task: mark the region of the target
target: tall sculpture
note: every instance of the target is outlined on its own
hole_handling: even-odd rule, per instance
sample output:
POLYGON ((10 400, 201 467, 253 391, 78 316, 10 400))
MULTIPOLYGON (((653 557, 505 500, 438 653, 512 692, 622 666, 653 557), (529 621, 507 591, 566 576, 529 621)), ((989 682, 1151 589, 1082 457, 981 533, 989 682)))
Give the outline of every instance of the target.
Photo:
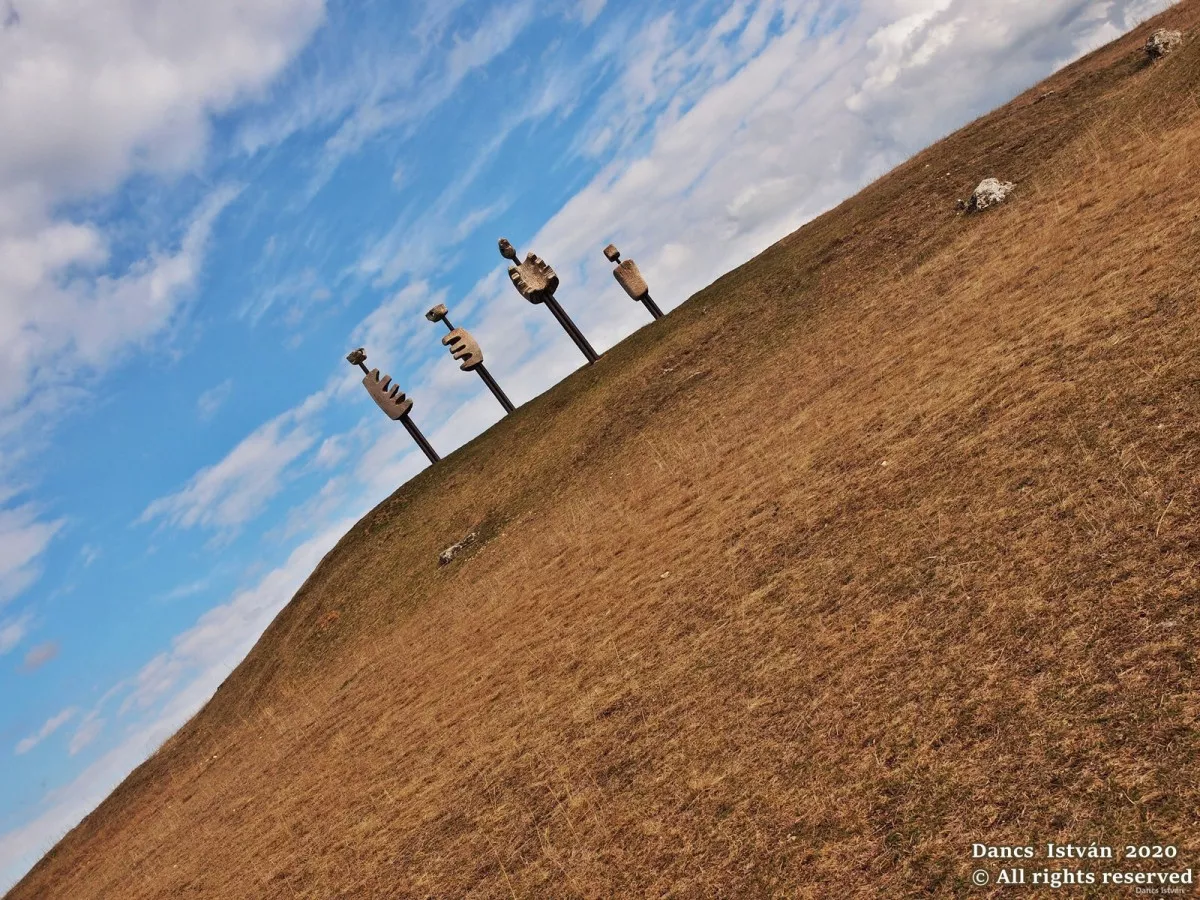
POLYGON ((453 358, 460 362, 460 368, 464 371, 476 371, 507 413, 513 412, 515 407, 484 365, 482 351, 475 339, 464 329, 454 327, 449 320, 447 307, 443 304, 439 304, 426 312, 426 318, 432 322, 442 321, 450 331, 441 339, 441 343, 448 347, 453 358))
POLYGON ((359 366, 365 374, 362 383, 371 397, 389 418, 400 421, 431 463, 436 463, 440 458, 429 442, 409 416, 413 403, 399 388, 398 384, 392 386, 390 375, 381 375, 378 369, 368 370, 365 364, 366 354, 363 348, 358 348, 347 355, 346 359, 350 364, 359 366))
POLYGON ((517 251, 507 239, 501 238, 498 243, 501 256, 517 264, 509 267, 508 274, 517 291, 531 303, 542 303, 547 306, 558 321, 590 363, 596 362, 598 356, 586 338, 558 303, 554 296, 559 283, 558 277, 552 268, 533 253, 527 254, 525 263, 519 263, 517 251))
POLYGON ((642 302, 654 319, 661 318, 663 314, 661 310, 650 296, 648 286, 636 264, 631 260, 621 261, 619 249, 611 243, 603 251, 606 258, 611 262, 618 263, 613 271, 614 277, 632 299, 642 302))

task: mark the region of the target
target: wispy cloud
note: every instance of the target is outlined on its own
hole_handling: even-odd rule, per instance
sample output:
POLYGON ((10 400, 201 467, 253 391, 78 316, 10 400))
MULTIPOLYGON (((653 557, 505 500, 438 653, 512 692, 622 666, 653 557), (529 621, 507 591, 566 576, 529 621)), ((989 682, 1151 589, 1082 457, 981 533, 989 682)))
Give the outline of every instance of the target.
POLYGON ((365 143, 381 133, 403 125, 413 130, 427 116, 455 94, 468 76, 484 68, 512 45, 518 36, 534 18, 535 6, 533 0, 518 0, 501 6, 482 18, 475 30, 464 37, 455 36, 449 48, 443 48, 436 56, 441 65, 417 81, 412 74, 391 84, 381 81, 366 102, 359 103, 327 140, 308 191, 309 196, 314 195, 329 179, 344 160, 361 149, 365 143))
POLYGON ((208 115, 225 110, 265 87, 307 40, 324 16, 323 0, 280 0, 248 17, 235 3, 182 0, 162 12, 148 31, 138 5, 121 0, 105 6, 103 15, 43 5, 25 7, 18 27, 5 35, 5 51, 0 61, 0 201, 0 409, 20 403, 34 386, 47 382, 49 360, 60 377, 79 368, 104 368, 129 344, 136 344, 166 324, 177 290, 194 278, 198 257, 214 217, 231 199, 228 189, 219 189, 200 210, 177 255, 149 253, 120 276, 100 269, 110 258, 109 241, 98 225, 55 215, 61 204, 113 190, 135 172, 178 174, 198 166, 210 139, 208 115))
MULTIPOLYGON (((196 284, 215 221, 237 195, 237 187, 220 185, 200 204, 175 240, 140 248, 128 247, 125 235, 114 236, 80 204, 110 192, 136 174, 175 177, 200 165, 210 138, 209 116, 243 101, 274 78, 323 20, 323 0, 280 0, 248 17, 235 3, 182 0, 157 14, 154 28, 147 30, 138 4, 119 0, 91 10, 27 3, 11 15, 0 57, 0 214, 0 475, 38 458, 65 409, 90 397, 89 378, 108 372, 171 325, 196 284)), ((30 519, 28 507, 0 511, 0 604, 28 587, 38 576, 36 561, 61 522, 30 519)))
POLYGON ((604 9, 606 5, 607 0, 577 0, 575 9, 575 13, 585 25, 590 25, 596 20, 604 9))
POLYGON ((109 252, 97 230, 89 226, 53 226, 33 237, 34 247, 8 242, 0 230, 0 408, 10 412, 0 432, 0 441, 46 429, 40 422, 55 424, 64 405, 87 395, 70 380, 75 374, 103 372, 125 358, 130 351, 164 331, 194 288, 217 216, 239 195, 239 187, 227 184, 213 191, 196 209, 173 252, 156 251, 130 265, 119 275, 96 272, 96 265, 106 260, 109 252), (3 264, 7 257, 24 258, 19 266, 3 264))
POLYGON ((351 450, 348 436, 335 435, 325 439, 321 444, 314 458, 314 463, 318 468, 328 469, 336 466, 350 454, 351 450))
POLYGON ((259 514, 268 502, 282 489, 284 476, 290 465, 315 444, 316 437, 304 420, 302 407, 269 421, 244 439, 221 461, 196 473, 181 490, 150 502, 137 521, 141 524, 157 520, 181 529, 205 528, 230 534, 259 514))
POLYGON ((170 602, 188 598, 204 592, 209 586, 210 582, 210 578, 202 578, 178 586, 157 598, 165 602, 170 602))
POLYGON ((22 641, 27 634, 32 620, 32 615, 27 613, 18 617, 0 620, 0 656, 8 654, 22 641))
POLYGON ((52 641, 36 645, 26 653, 23 663, 23 671, 32 672, 40 668, 57 657, 60 652, 60 645, 56 642, 52 641))
POLYGON ((75 756, 95 741, 103 731, 106 721, 93 711, 84 718, 71 737, 68 748, 70 756, 75 756))
POLYGON ((0 606, 20 594, 34 582, 40 573, 38 561, 65 522, 61 519, 49 520, 39 517, 37 509, 31 503, 17 507, 6 509, 0 508, 0 606))
POLYGON ((228 399, 232 392, 233 386, 233 379, 229 378, 200 394, 197 400, 197 413, 203 421, 212 419, 228 399))
POLYGON ((30 751, 55 732, 78 713, 78 709, 74 707, 69 707, 47 720, 36 733, 21 740, 16 746, 14 751, 16 755, 22 755, 30 751))

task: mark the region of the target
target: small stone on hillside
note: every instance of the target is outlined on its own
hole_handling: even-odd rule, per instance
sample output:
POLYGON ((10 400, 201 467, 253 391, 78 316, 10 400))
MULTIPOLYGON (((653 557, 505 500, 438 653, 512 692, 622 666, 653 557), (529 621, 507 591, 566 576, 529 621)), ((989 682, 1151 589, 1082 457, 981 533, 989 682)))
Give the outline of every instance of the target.
POLYGON ((453 561, 460 552, 475 541, 477 536, 476 532, 471 532, 460 541, 448 547, 439 553, 439 565, 446 565, 453 561))
POLYGON ((994 205, 1004 202, 1016 186, 1010 182, 1002 182, 994 178, 986 178, 979 184, 966 203, 960 202, 960 207, 968 211, 982 211, 994 205))
POLYGON ((1149 38, 1145 46, 1145 52, 1153 59, 1159 59, 1180 47, 1183 41, 1182 32, 1175 30, 1159 29, 1149 38))

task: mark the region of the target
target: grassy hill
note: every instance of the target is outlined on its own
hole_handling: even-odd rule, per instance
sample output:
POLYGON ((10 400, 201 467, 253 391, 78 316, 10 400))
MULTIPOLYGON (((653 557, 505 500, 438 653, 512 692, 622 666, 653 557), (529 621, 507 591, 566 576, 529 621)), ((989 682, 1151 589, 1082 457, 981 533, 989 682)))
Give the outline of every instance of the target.
POLYGON ((1154 27, 1196 28, 1200 2, 1189 0, 929 149, 689 300, 394 493, 334 548, 210 703, 12 889, 11 898, 987 896, 969 884, 971 843, 1177 844, 1178 863, 1123 866, 1181 869, 1200 861, 1196 648, 1200 630, 1200 177, 1200 41, 1151 66, 1140 49, 1154 27), (987 175, 1018 183, 1011 202, 981 214, 959 215, 954 204, 987 175), (438 567, 437 552, 475 529, 482 538, 450 566, 438 567))

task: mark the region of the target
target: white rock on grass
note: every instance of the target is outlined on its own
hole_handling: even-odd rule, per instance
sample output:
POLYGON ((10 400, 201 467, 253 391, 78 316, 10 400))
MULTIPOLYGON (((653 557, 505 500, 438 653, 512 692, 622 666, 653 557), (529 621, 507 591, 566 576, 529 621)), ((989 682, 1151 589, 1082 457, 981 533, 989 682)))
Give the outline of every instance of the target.
POLYGON ((1183 41, 1182 33, 1176 30, 1160 29, 1151 35, 1145 46, 1145 52, 1153 59, 1159 59, 1179 48, 1183 41))
POLYGON ((960 200, 960 207, 968 211, 981 211, 1005 201, 1016 186, 1010 182, 1003 182, 994 178, 987 178, 980 183, 972 194, 969 201, 964 203, 960 200))
POLYGON ((446 565, 453 561, 464 549, 475 542, 477 538, 477 532, 471 532, 460 541, 448 547, 439 553, 439 565, 446 565))

